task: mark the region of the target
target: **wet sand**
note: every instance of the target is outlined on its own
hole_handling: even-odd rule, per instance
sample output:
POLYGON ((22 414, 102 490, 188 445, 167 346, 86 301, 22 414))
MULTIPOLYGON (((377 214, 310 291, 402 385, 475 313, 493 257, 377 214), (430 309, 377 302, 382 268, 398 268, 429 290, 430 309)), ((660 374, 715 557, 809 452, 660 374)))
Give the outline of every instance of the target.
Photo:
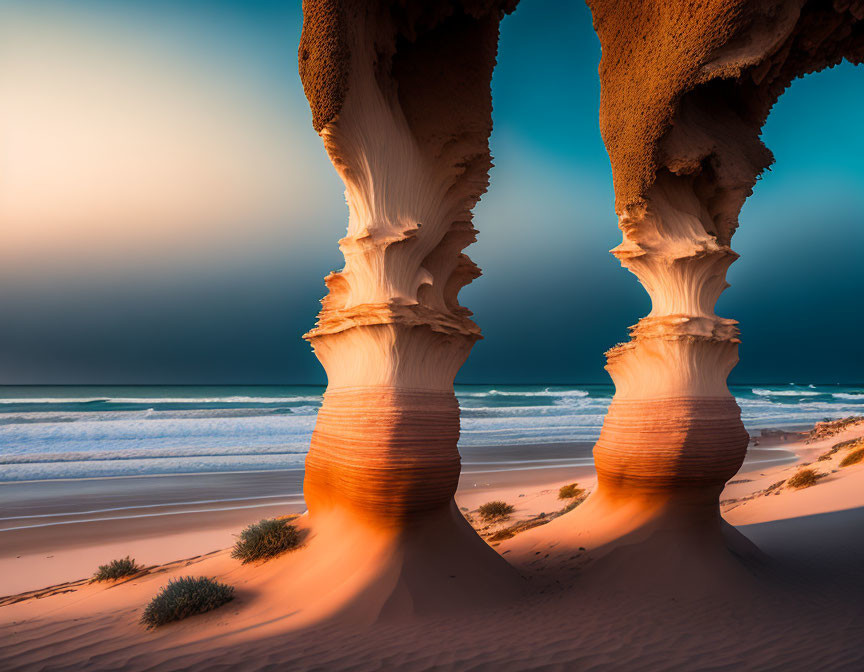
MULTIPOLYGON (((129 554, 146 563, 158 563, 230 546, 236 533, 245 526, 266 517, 302 512, 306 509, 302 494, 303 469, 272 471, 167 475, 0 483, 0 596, 39 587, 27 584, 25 577, 41 574, 63 582, 92 574, 92 547, 101 547, 106 561, 129 554), (36 565, 42 572, 20 571, 25 564, 31 571, 36 565)), ((519 485, 530 487, 557 480, 576 479, 593 473, 590 443, 470 447, 462 450, 463 468, 459 492, 481 492, 519 485)))
MULTIPOLYGON (((37 566, 58 582, 80 578, 92 572, 92 547, 102 547, 105 561, 128 554, 145 563, 159 563, 231 546, 236 533, 250 523, 268 517, 303 512, 302 469, 274 471, 193 474, 0 483, 0 592, 0 596, 39 587, 22 584, 23 578, 35 573, 18 571, 22 565, 37 566), (157 537, 162 543, 151 543, 157 537)), ((456 502, 472 502, 516 487, 528 490, 553 484, 594 478, 591 442, 473 447, 462 449, 463 467, 456 502)), ((794 460, 794 455, 776 446, 751 448, 745 468, 794 460)))

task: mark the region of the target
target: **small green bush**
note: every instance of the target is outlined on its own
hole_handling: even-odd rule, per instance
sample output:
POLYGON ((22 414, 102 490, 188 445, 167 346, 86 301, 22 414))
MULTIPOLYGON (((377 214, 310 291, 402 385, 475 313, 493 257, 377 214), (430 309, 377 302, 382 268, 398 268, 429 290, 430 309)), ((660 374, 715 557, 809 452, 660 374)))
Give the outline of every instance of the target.
POLYGON ((515 508, 503 501, 491 501, 479 506, 479 512, 480 516, 484 521, 489 522, 508 519, 515 510, 515 508))
POLYGON ((143 567, 137 565, 134 560, 128 556, 122 559, 116 559, 105 565, 100 565, 94 574, 93 581, 110 581, 133 575, 141 571, 143 567))
POLYGON ((151 601, 144 610, 140 621, 150 629, 215 609, 233 599, 234 588, 205 577, 183 577, 169 581, 151 601))
POLYGON ((813 469, 802 469, 786 481, 788 485, 794 488, 799 489, 807 488, 816 484, 822 475, 817 472, 813 469))
POLYGON ((255 524, 249 526, 243 530, 231 553, 231 557, 240 560, 245 564, 256 560, 269 559, 296 548, 300 545, 301 537, 299 530, 284 519, 264 519, 255 524))
POLYGON ((584 493, 584 489, 578 487, 578 483, 574 483, 563 486, 559 489, 558 499, 569 499, 581 497, 584 493))
POLYGON ((864 448, 860 448, 850 452, 850 453, 846 455, 840 463, 841 468, 862 462, 864 459, 864 448))

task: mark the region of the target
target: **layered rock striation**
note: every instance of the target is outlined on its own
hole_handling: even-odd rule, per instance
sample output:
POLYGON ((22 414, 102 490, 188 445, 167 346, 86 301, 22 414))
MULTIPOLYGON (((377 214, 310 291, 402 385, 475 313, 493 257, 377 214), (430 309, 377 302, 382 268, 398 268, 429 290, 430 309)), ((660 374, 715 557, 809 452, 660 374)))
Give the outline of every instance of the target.
MULTIPOLYGON (((349 213, 348 233, 339 243, 346 265, 325 279, 328 290, 316 327, 306 334, 329 379, 307 459, 304 491, 319 548, 345 524, 370 531, 360 546, 390 548, 371 586, 385 575, 399 578, 382 592, 382 605, 399 591, 414 610, 456 596, 481 601, 487 596, 509 594, 514 574, 471 530, 452 502, 459 478, 459 409, 453 391, 453 379, 481 334, 469 311, 458 303, 459 290, 481 273, 462 250, 475 240, 471 210, 488 186, 491 103, 490 83, 497 51, 499 22, 517 0, 439 0, 423 3, 381 0, 303 0, 304 24, 299 53, 300 74, 313 116, 313 124, 343 182, 349 213), (420 558, 414 541, 424 535, 428 557, 420 558)), ((333 581, 346 572, 334 567, 333 581)))
MULTIPOLYGON (((773 158, 760 139, 761 128, 775 101, 794 78, 838 63, 844 58, 859 64, 864 56, 864 2, 845 0, 703 0, 695 2, 588 0, 602 45, 600 125, 612 165, 622 243, 611 252, 634 273, 651 296, 652 311, 631 329, 631 340, 607 352, 607 368, 617 389, 594 452, 599 477, 598 491, 581 515, 599 515, 634 502, 671 522, 697 518, 719 527, 718 493, 742 463, 749 440, 725 381, 737 361, 739 334, 736 321, 715 315, 715 304, 726 285, 726 271, 738 256, 730 247, 742 205, 773 158)), ((623 531, 646 522, 637 515, 632 524, 622 520, 623 531)))

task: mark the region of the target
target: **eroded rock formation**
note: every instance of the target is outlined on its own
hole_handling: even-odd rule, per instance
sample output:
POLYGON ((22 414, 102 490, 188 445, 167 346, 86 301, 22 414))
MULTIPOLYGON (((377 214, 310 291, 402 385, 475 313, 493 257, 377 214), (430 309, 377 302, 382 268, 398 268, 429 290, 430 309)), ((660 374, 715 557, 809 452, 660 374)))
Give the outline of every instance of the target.
POLYGON ((720 529, 717 495, 742 462, 749 439, 725 381, 737 361, 739 334, 736 321, 715 315, 715 303, 726 285, 726 271, 737 256, 730 246, 742 205, 773 158, 760 139, 761 129, 773 104, 794 78, 848 60, 859 63, 864 55, 864 2, 845 0, 707 0, 688 2, 588 0, 602 45, 600 125, 613 167, 617 211, 624 241, 611 252, 637 276, 652 298, 652 312, 631 329, 631 340, 607 352, 607 368, 617 389, 594 452, 599 481, 598 491, 573 517, 618 518, 618 535, 662 519, 664 525, 694 524, 720 529))
POLYGON ((314 535, 309 547, 322 549, 320 579, 336 583, 356 575, 358 564, 380 565, 355 587, 355 592, 377 585, 376 597, 363 599, 383 611, 432 608, 452 602, 475 602, 511 593, 516 574, 472 532, 452 501, 459 477, 459 412, 452 381, 481 332, 458 301, 459 290, 480 272, 462 250, 475 240, 471 210, 488 186, 491 103, 490 81, 495 62, 500 18, 515 7, 516 0, 439 0, 421 3, 384 0, 303 0, 304 23, 299 55, 300 74, 313 114, 313 123, 346 187, 349 220, 347 236, 339 242, 346 266, 325 279, 329 290, 315 328, 306 335, 329 378, 308 457, 304 490, 314 535), (348 530, 353 541, 350 564, 338 554, 348 530))

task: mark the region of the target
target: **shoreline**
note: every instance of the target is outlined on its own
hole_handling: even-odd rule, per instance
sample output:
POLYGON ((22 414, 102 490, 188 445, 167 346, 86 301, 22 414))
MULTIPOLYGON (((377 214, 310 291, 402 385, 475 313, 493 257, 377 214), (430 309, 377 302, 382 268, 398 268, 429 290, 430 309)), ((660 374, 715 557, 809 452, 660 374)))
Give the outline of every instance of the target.
MULTIPOLYGON (((75 580, 92 575, 96 556, 99 564, 128 554, 147 564, 159 564, 232 546, 240 529, 261 519, 306 511, 302 495, 303 469, 225 472, 32 481, 12 481, 0 483, 0 597, 42 587, 49 576, 51 584, 75 580)), ((457 492, 457 501, 466 493, 481 493, 503 488, 536 488, 548 482, 593 475, 592 442, 543 444, 513 444, 462 448, 463 468, 457 492), (526 460, 516 459, 527 452, 532 456, 526 460)))
MULTIPOLYGON (((94 556, 101 562, 130 555, 147 564, 158 564, 232 546, 236 534, 249 524, 264 518, 306 511, 302 495, 302 469, 133 476, 0 483, 0 596, 41 588, 49 576, 52 584, 88 577, 94 570, 94 556)), ((595 479, 591 442, 545 444, 514 444, 462 448, 463 468, 455 498, 460 508, 474 508, 484 501, 499 498, 514 498, 526 516, 533 507, 555 511, 558 486, 571 482, 593 483, 595 479)), ((801 436, 784 431, 751 447, 741 472, 763 464, 795 461, 795 454, 783 448, 782 436, 801 436)))

